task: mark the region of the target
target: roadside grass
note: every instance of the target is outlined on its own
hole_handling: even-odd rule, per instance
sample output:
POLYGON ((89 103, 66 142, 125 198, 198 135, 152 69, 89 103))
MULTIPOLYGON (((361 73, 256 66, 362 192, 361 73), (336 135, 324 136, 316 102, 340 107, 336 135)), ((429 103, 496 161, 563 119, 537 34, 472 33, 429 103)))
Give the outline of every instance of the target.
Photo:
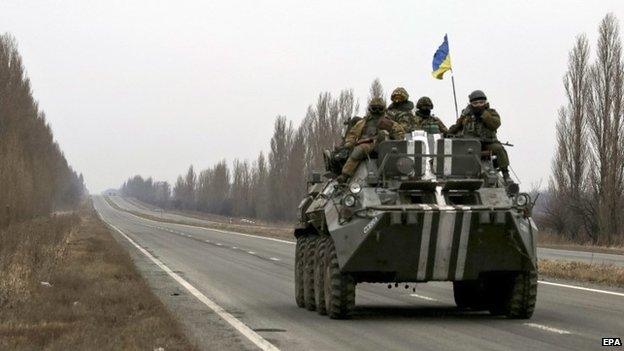
POLYGON ((624 288, 624 267, 620 267, 612 265, 602 264, 591 264, 582 262, 564 261, 540 259, 538 263, 538 267, 540 275, 554 278, 581 281, 596 284, 624 288))
POLYGON ((78 213, 58 215, 13 225, 0 230, 0 326, 0 350, 152 350, 160 348, 167 350, 195 350, 194 346, 189 343, 177 323, 137 271, 130 257, 113 237, 107 227, 100 221, 90 203, 83 206, 78 213))

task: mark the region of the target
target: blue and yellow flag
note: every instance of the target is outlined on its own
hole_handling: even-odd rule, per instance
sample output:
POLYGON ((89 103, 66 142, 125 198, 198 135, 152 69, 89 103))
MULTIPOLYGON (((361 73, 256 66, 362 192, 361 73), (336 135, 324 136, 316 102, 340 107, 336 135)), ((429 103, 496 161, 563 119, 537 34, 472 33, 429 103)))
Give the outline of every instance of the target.
POLYGON ((433 70, 432 75, 437 79, 442 79, 445 72, 451 69, 451 64, 449 48, 448 39, 446 34, 443 42, 439 47, 435 53, 433 57, 433 63, 432 61, 433 70))

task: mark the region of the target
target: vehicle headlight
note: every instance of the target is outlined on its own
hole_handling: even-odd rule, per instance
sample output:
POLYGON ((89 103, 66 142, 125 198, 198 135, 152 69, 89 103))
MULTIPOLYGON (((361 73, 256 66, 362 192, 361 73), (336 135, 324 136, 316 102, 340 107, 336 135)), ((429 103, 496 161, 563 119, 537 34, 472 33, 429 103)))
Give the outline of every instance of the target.
POLYGON ((356 199, 354 195, 350 194, 348 195, 346 195, 343 199, 343 205, 350 207, 352 207, 355 205, 356 201, 356 199))
POLYGON ((397 169, 401 174, 408 175, 412 174, 414 171, 414 162, 415 161, 410 158, 406 157, 400 157, 396 162, 396 167, 397 169))
POLYGON ((521 193, 517 195, 515 199, 515 205, 521 207, 523 207, 530 203, 530 197, 528 194, 524 193, 521 193))
POLYGON ((358 183, 356 182, 354 182, 349 185, 349 189, 352 194, 358 194, 361 190, 361 185, 358 183))

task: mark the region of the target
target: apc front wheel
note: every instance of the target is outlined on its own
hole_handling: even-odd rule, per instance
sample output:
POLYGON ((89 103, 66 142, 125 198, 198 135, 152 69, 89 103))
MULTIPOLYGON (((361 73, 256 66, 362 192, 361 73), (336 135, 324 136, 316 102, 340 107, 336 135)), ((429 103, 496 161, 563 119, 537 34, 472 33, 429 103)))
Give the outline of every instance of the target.
POLYGON ((533 271, 518 274, 512 282, 509 300, 505 303, 505 315, 510 318, 517 319, 528 319, 532 317, 535 308, 537 293, 537 273, 533 271))
POLYGON ((317 312, 321 315, 327 315, 324 290, 325 272, 325 253, 328 241, 332 239, 327 236, 322 236, 318 241, 315 254, 314 284, 315 301, 316 307, 317 312))
POLYGON ((316 309, 314 289, 314 279, 315 257, 317 243, 319 239, 318 236, 313 236, 308 238, 308 242, 304 251, 303 270, 303 285, 304 305, 307 310, 312 311, 316 309))
POLYGON ((345 319, 350 317, 355 305, 355 281, 351 276, 341 273, 339 267, 336 251, 333 240, 328 239, 325 251, 324 264, 325 268, 324 283, 324 294, 326 311, 330 318, 335 319, 345 319))
POLYGON ((308 237, 302 236, 297 238, 295 254, 295 297, 297 306, 301 308, 305 307, 304 298, 303 269, 304 271, 304 253, 305 253, 308 240, 308 237))

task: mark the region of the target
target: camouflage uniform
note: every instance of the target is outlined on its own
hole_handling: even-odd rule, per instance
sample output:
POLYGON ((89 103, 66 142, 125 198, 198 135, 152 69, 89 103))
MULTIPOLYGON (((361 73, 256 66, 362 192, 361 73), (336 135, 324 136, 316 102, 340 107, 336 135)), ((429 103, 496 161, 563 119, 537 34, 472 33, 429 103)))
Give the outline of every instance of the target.
POLYGON ((414 108, 413 102, 409 101, 409 95, 405 89, 401 87, 397 87, 393 92, 391 96, 393 102, 388 106, 386 114, 388 118, 396 122, 401 123, 401 120, 408 120, 413 118, 414 116, 412 112, 414 108))
MULTIPOLYGON (((480 112, 470 105, 462 111, 461 115, 454 125, 449 128, 449 134, 453 134, 459 137, 480 139, 482 146, 482 150, 491 152, 497 159, 498 165, 507 181, 509 177, 508 173, 509 159, 507 153, 502 144, 498 141, 496 132, 501 124, 500 116, 495 109, 490 108, 489 103, 485 103, 484 110, 480 112)), ((481 91, 476 91, 471 94, 480 93, 486 96, 481 91)))
POLYGON ((406 129, 406 131, 419 130, 423 130, 429 133, 442 133, 444 134, 448 132, 448 129, 445 125, 439 118, 434 115, 426 115, 419 111, 417 111, 414 119, 413 128, 409 130, 406 129))
POLYGON ((369 113, 361 120, 356 123, 353 127, 349 129, 345 138, 345 147, 352 149, 351 153, 342 170, 341 180, 345 180, 354 174, 361 160, 365 159, 370 152, 372 152, 379 141, 389 138, 395 140, 399 140, 404 138, 404 131, 401 125, 389 119, 385 115, 385 104, 382 99, 374 98, 369 105, 369 113), (381 106, 382 112, 378 113, 372 113, 372 107, 377 107, 381 106))

